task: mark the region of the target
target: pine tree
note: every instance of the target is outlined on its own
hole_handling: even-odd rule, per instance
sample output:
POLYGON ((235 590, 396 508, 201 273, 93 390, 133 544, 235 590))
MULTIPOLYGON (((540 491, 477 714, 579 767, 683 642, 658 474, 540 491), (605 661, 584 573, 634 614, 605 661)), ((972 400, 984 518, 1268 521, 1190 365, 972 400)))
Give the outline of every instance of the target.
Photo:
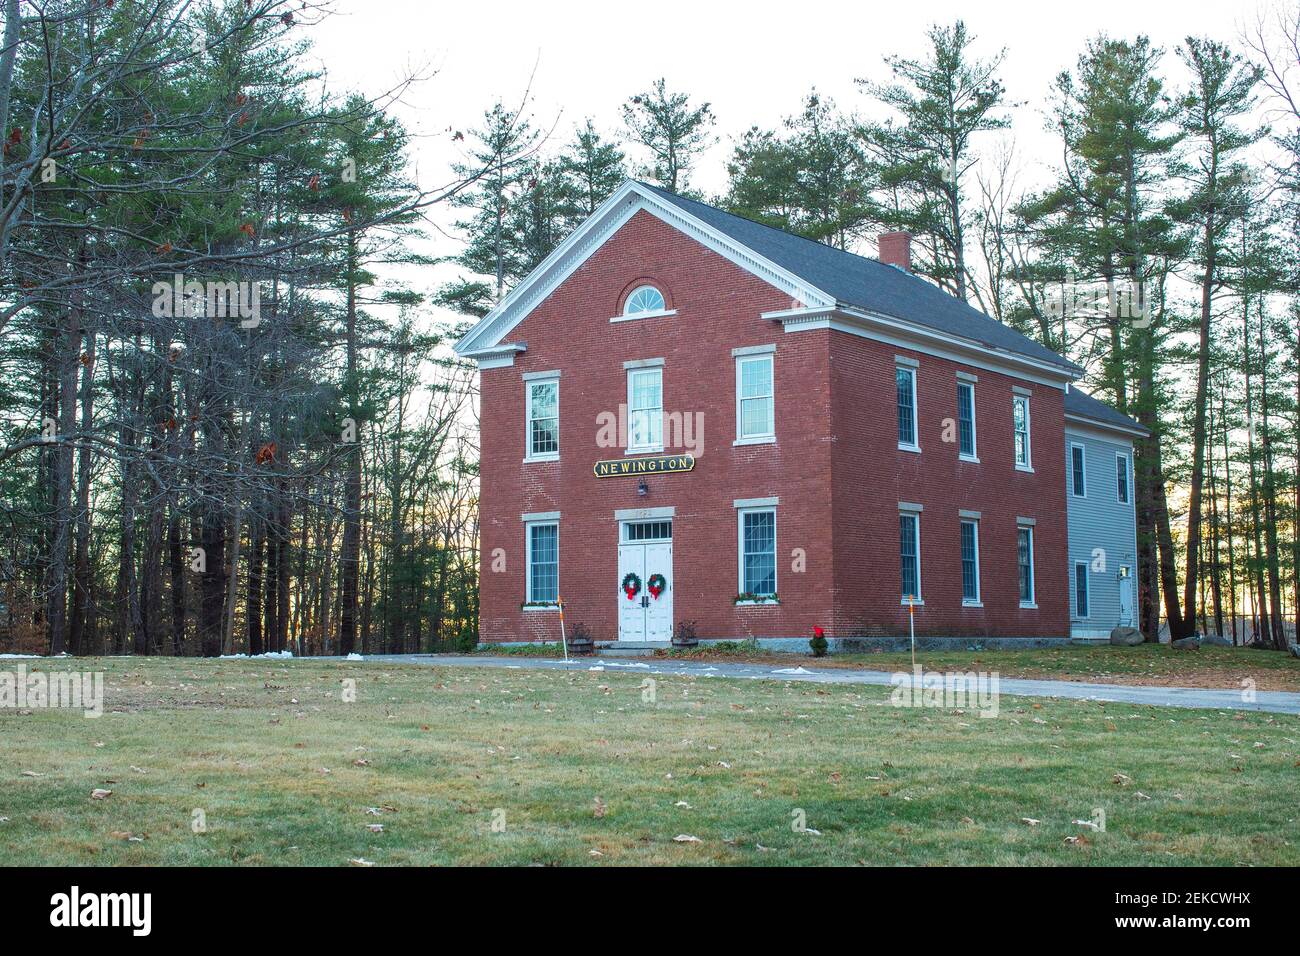
POLYGON ((631 97, 623 107, 623 118, 632 139, 640 144, 650 153, 651 161, 644 171, 666 190, 675 194, 689 195, 689 178, 695 159, 714 141, 710 130, 715 121, 710 103, 693 106, 687 93, 668 93, 664 79, 660 78, 653 83, 650 90, 631 97))
POLYGON ((897 112, 900 120, 864 126, 863 133, 880 167, 879 175, 891 199, 886 213, 888 222, 923 239, 917 249, 932 248, 929 255, 920 255, 913 266, 964 301, 972 290, 966 257, 966 236, 973 210, 968 209, 962 181, 975 161, 971 143, 978 134, 1007 127, 1010 121, 1000 114, 1005 105, 1005 90, 997 75, 1006 54, 1003 50, 986 60, 972 59, 968 49, 975 39, 960 19, 950 27, 934 25, 927 32, 930 48, 925 59, 917 60, 896 56, 887 59, 895 81, 885 85, 861 79, 856 82, 878 101, 897 112))

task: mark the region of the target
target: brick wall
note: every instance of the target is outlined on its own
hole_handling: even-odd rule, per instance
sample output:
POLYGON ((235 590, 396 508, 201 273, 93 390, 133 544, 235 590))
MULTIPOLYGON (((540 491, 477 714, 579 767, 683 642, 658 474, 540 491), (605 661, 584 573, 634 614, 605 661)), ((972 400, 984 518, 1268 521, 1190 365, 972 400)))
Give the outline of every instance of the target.
POLYGON ((837 604, 833 634, 845 635, 866 624, 886 633, 907 632, 907 608, 901 605, 898 502, 919 503, 922 607, 915 609, 918 635, 1067 637, 1066 547, 1063 444, 1063 392, 1052 388, 838 331, 832 333, 834 519, 836 531, 835 582, 837 604), (895 382, 896 355, 916 360, 918 454, 898 448, 895 382), (963 510, 979 512, 980 585, 982 608, 962 606, 959 513, 963 510), (957 370, 975 375, 976 463, 960 460, 952 426, 956 419, 957 370), (1016 553, 1017 517, 1033 518, 1037 609, 1020 609, 1016 553), (1012 386, 1030 388, 1032 473, 1016 470, 1013 460, 1012 386))
POLYGON ((1013 473, 1010 448, 1010 378, 980 371, 976 393, 981 465, 956 465, 956 446, 939 442, 939 419, 955 415, 955 366, 923 355, 918 379, 921 456, 897 452, 893 394, 894 348, 827 329, 788 334, 759 313, 792 307, 788 297, 643 211, 634 216, 507 337, 528 344, 513 366, 482 371, 481 634, 483 641, 556 640, 560 625, 554 612, 520 610, 526 594, 524 513, 560 511, 560 587, 569 626, 585 622, 597 640, 616 639, 618 509, 674 507, 674 619, 695 621, 701 638, 806 637, 818 623, 832 636, 846 636, 865 622, 893 631, 907 622, 899 602, 897 500, 919 501, 927 506, 922 518, 922 569, 927 633, 1057 636, 1067 633, 1061 393, 1034 386, 1034 476, 1013 473), (703 441, 693 473, 647 477, 649 495, 637 495, 637 478, 594 478, 594 461, 622 457, 623 449, 597 447, 598 415, 617 412, 626 399, 626 360, 662 358, 664 411, 703 415, 703 441), (777 496, 777 567, 780 606, 738 607, 737 522, 733 499, 777 496), (732 348, 774 343, 776 444, 735 446, 735 364, 732 348), (560 370, 560 461, 525 463, 525 372, 560 370), (957 507, 982 510, 981 543, 985 609, 977 615, 961 608, 956 516, 957 507), (1015 587, 1015 518, 1017 514, 1037 516, 1038 611, 1019 611, 1015 587), (647 280, 660 287, 676 315, 610 324, 629 290, 647 280), (803 552, 805 571, 794 572, 795 548, 803 552))
POLYGON ((759 317, 762 312, 791 307, 788 297, 646 213, 640 211, 508 336, 528 344, 513 366, 482 372, 482 535, 481 632, 483 640, 557 640, 559 623, 555 613, 520 610, 525 593, 524 513, 560 511, 560 585, 568 624, 586 623, 598 641, 617 638, 617 509, 674 507, 674 618, 696 621, 700 637, 803 636, 829 617, 830 534, 828 332, 784 335, 779 324, 759 317), (703 414, 703 443, 693 473, 648 477, 649 495, 637 495, 637 478, 594 478, 591 467, 598 460, 622 457, 622 448, 597 448, 597 416, 626 402, 625 360, 663 358, 664 411, 703 414), (736 499, 777 496, 778 606, 735 607, 738 588, 736 499), (776 344, 774 367, 777 444, 735 446, 735 347, 776 344), (524 372, 560 369, 560 462, 524 463, 524 372), (660 286, 677 315, 610 324, 609 318, 621 312, 622 296, 644 280, 660 286), (790 552, 798 546, 809 550, 808 570, 792 574, 790 552), (506 571, 492 571, 496 548, 504 549, 506 571))

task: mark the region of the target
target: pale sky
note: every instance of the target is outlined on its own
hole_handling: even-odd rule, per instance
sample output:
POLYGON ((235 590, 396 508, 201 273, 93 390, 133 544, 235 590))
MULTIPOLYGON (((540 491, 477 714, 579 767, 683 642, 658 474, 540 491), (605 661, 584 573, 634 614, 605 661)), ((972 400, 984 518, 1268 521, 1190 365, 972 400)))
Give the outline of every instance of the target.
MULTIPOLYGON (((1013 129, 1024 183, 1045 177, 1057 144, 1043 129, 1046 98, 1056 73, 1073 65, 1088 39, 1103 31, 1118 38, 1145 34, 1167 51, 1165 73, 1175 85, 1184 77, 1174 49, 1188 33, 1234 42, 1259 8, 1256 0, 1237 3, 1202 0, 1094 0, 1067 3, 928 0, 895 3, 752 0, 746 3, 666 0, 642 4, 574 0, 567 2, 436 3, 431 0, 335 0, 337 13, 308 31, 332 89, 378 95, 414 70, 437 70, 435 77, 411 89, 395 111, 418 137, 414 156, 418 181, 428 189, 444 182, 463 145, 452 143, 448 131, 473 128, 495 98, 518 104, 532 74, 531 112, 540 127, 556 126, 551 145, 560 146, 588 115, 604 133, 621 134, 620 105, 662 75, 670 87, 713 104, 718 142, 702 160, 691 184, 708 192, 722 190, 731 145, 751 124, 774 128, 814 85, 846 111, 867 111, 870 102, 853 81, 859 77, 887 80, 886 54, 922 55, 927 25, 963 19, 976 37, 974 54, 982 58, 1008 48, 1001 76, 1010 99, 1026 103, 1015 111, 1013 129)), ((437 238, 434 251, 453 255, 458 245, 451 238, 437 238)))

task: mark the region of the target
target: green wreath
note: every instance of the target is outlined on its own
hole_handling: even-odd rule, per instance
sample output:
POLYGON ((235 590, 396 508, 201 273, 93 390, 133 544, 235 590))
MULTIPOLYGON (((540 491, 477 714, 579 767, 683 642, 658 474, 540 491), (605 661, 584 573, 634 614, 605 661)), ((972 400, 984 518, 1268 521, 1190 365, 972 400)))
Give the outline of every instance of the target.
POLYGON ((626 594, 628 600, 633 600, 640 592, 642 585, 641 578, 634 572, 629 572, 623 579, 621 583, 621 587, 626 594))
POLYGON ((647 580, 647 588, 652 597, 657 600, 660 595, 667 589, 667 582, 665 577, 659 573, 654 573, 647 580))

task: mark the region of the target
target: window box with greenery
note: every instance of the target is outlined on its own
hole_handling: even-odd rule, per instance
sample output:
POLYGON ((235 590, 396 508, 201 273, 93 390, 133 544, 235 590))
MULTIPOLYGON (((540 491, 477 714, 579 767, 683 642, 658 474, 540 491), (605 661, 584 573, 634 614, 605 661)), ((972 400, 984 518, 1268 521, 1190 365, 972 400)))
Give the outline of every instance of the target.
POLYGON ((745 592, 739 594, 733 599, 733 603, 737 606, 772 605, 778 605, 781 603, 777 594, 758 594, 745 592))
POLYGON ((559 606, 558 602, 552 601, 525 601, 520 604, 521 610, 527 611, 550 610, 558 610, 559 606))

